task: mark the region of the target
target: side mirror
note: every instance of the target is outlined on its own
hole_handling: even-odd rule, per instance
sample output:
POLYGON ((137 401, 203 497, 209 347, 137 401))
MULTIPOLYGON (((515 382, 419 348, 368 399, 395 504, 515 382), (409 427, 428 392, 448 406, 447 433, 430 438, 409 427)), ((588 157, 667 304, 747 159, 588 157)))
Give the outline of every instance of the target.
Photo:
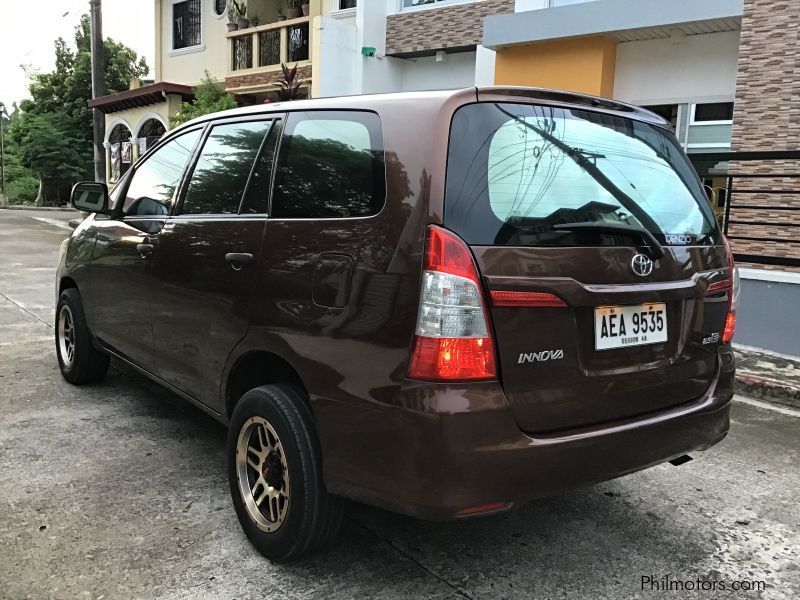
POLYGON ((102 183, 88 181, 76 183, 71 192, 71 203, 76 209, 87 212, 98 213, 107 213, 108 209, 108 189, 106 185, 102 183))

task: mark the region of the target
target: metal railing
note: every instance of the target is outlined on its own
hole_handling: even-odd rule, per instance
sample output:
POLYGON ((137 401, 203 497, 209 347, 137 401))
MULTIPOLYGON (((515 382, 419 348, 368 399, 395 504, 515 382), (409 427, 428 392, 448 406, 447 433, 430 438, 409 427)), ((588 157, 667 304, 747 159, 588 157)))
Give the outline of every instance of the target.
MULTIPOLYGON (((800 182, 795 190, 759 184, 741 185, 744 180, 759 182, 766 180, 786 181, 800 180, 800 151, 756 151, 752 152, 726 152, 695 155, 705 161, 734 163, 725 175, 727 183, 722 224, 725 235, 733 242, 739 241, 767 244, 786 244, 800 256, 800 236, 766 236, 755 234, 728 233, 731 225, 741 228, 754 226, 792 229, 800 227, 800 182), (757 210, 774 212, 782 216, 779 220, 768 216, 754 220, 744 220, 736 216, 736 210, 757 210), (762 169, 744 169, 745 165, 760 162, 762 169), (752 199, 754 195, 768 196, 764 200, 752 199), (777 199, 788 199, 787 203, 777 204, 777 199), (796 170, 787 172, 787 163, 796 170), (768 168, 772 164, 777 165, 773 171, 768 168), (791 202, 793 196, 799 200, 795 203, 791 202)), ((734 252, 734 257, 737 261, 755 264, 799 268, 800 258, 760 254, 734 252)))
POLYGON ((282 63, 298 63, 310 60, 310 17, 302 17, 294 19, 277 22, 228 33, 229 45, 229 67, 232 74, 247 70, 262 69, 266 71, 278 69, 282 63))

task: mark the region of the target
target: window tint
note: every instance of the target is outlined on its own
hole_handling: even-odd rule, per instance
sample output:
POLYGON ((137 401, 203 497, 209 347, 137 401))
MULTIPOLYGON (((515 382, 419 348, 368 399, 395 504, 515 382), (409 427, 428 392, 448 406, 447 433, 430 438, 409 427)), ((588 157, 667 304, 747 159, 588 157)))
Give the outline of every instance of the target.
POLYGON ((281 120, 274 120, 266 138, 262 144, 246 191, 241 211, 242 214, 266 214, 269 210, 269 195, 276 147, 281 131, 281 120))
POLYGON ((231 123, 214 126, 206 139, 196 163, 186 191, 181 212, 185 214, 237 214, 245 187, 257 154, 271 125, 271 121, 256 121, 231 123))
POLYGON ((708 237, 717 231, 716 222, 700 182, 672 135, 655 126, 630 119, 588 111, 525 105, 484 103, 459 109, 453 120, 448 163, 445 210, 445 223, 472 244, 499 245, 547 245, 614 244, 618 239, 553 230, 553 225, 580 222, 619 223, 643 227, 651 231, 663 244, 678 238, 698 243, 715 243, 708 237))
POLYGON ((201 134, 201 130, 197 129, 178 136, 169 141, 137 166, 127 190, 123 208, 123 215, 168 215, 185 166, 201 134))
POLYGON ((374 113, 349 111, 292 112, 288 119, 280 154, 271 216, 289 218, 319 218, 367 216, 377 214, 382 208, 385 198, 385 178, 380 120, 374 113))

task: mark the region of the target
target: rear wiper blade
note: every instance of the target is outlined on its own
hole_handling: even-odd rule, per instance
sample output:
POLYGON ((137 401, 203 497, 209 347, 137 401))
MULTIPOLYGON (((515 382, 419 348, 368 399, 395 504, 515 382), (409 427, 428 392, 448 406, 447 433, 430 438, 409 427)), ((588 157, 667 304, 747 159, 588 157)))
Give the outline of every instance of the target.
POLYGON ((582 222, 578 223, 571 223, 557 224, 552 226, 552 230, 559 231, 581 232, 582 231, 624 236, 636 238, 642 242, 648 248, 652 258, 657 260, 665 256, 665 251, 663 247, 652 233, 648 230, 644 228, 625 224, 593 222, 582 222))

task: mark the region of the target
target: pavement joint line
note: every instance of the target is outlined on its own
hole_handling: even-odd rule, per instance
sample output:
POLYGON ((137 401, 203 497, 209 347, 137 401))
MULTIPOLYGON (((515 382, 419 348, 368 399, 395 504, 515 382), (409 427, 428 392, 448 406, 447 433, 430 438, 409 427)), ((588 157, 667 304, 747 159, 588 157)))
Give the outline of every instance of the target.
POLYGON ((52 329, 54 326, 28 310, 22 305, 6 295, 0 291, 0 296, 13 304, 25 313, 30 316, 39 321, 48 327, 52 329))
POLYGON ((379 540, 385 543, 402 556, 438 580, 445 584, 460 596, 468 600, 475 600, 474 598, 444 577, 440 575, 393 542, 392 540, 385 538, 366 525, 350 517, 346 517, 356 525, 366 530, 379 540))
POLYGON ((735 401, 756 407, 786 415, 800 418, 800 410, 796 410, 786 406, 779 406, 775 404, 741 396, 735 397, 735 401))

